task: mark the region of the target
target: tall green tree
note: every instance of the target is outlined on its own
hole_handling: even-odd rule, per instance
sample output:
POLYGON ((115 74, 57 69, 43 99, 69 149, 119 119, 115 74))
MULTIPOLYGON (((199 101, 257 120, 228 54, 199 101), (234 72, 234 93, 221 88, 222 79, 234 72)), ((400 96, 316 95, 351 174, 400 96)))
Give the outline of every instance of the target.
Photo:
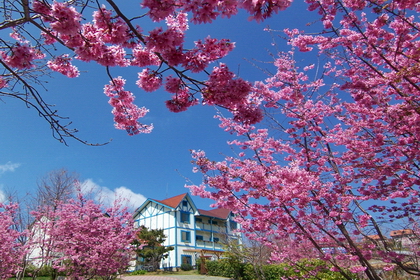
POLYGON ((159 269, 159 265, 161 260, 168 257, 168 252, 175 248, 171 246, 164 246, 163 244, 166 239, 163 229, 149 229, 143 225, 138 232, 137 237, 133 244, 137 247, 136 253, 140 260, 139 263, 143 265, 153 266, 154 270, 159 269))

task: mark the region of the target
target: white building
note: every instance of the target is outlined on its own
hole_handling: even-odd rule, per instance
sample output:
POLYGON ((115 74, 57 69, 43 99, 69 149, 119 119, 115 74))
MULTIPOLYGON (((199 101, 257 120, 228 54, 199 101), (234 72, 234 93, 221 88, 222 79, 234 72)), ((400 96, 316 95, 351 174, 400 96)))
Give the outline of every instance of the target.
POLYGON ((209 259, 216 259, 220 257, 224 250, 224 245, 227 240, 240 243, 242 242, 240 233, 233 232, 240 226, 233 219, 234 217, 230 210, 221 208, 210 210, 205 210, 197 209, 189 194, 185 193, 180 195, 163 200, 148 199, 134 212, 135 228, 143 225, 150 229, 163 229, 166 236, 166 240, 163 246, 173 246, 174 250, 169 252, 169 257, 162 261, 161 268, 171 268, 180 267, 182 263, 187 263, 192 265, 196 265, 196 259, 203 256, 209 259))

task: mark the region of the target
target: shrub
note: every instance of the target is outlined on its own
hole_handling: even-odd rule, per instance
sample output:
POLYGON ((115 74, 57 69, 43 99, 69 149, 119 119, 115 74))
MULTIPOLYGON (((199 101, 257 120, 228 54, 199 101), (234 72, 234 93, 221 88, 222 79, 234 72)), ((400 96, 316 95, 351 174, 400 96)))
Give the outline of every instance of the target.
POLYGON ((208 275, 215 276, 220 276, 229 278, 233 278, 235 274, 234 269, 226 259, 223 259, 219 261, 206 261, 206 266, 208 273, 208 275))
POLYGON ((182 263, 180 269, 181 267, 181 270, 185 271, 189 271, 193 269, 192 265, 187 263, 182 263))
POLYGON ((198 258, 196 261, 196 268, 198 272, 200 272, 201 260, 201 258, 198 258))
POLYGON ((52 266, 48 265, 43 265, 41 268, 37 267, 36 266, 31 264, 30 266, 29 264, 25 270, 25 277, 32 277, 35 275, 38 277, 49 277, 53 276, 57 274, 57 272, 52 266))
MULTIPOLYGON (((345 278, 338 272, 331 271, 326 263, 320 260, 303 260, 293 265, 282 263, 284 264, 277 264, 263 265, 257 272, 254 266, 249 263, 243 264, 245 263, 232 262, 232 260, 227 259, 223 259, 219 261, 206 261, 206 267, 208 271, 208 275, 215 276, 219 276, 236 279, 247 280, 262 279, 268 280, 289 279, 303 279, 314 280, 318 279, 331 280, 344 280, 345 278)), ((349 274, 356 279, 356 275, 349 274)))
POLYGON ((134 276, 135 275, 143 275, 147 273, 147 271, 145 270, 137 270, 132 272, 129 274, 134 276))

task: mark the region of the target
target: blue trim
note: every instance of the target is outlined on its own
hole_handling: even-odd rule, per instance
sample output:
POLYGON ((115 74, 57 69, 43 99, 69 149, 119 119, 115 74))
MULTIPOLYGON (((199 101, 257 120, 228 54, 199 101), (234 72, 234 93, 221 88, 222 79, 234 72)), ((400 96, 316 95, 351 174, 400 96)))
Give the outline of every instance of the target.
POLYGON ((191 222, 191 213, 186 211, 181 211, 183 210, 179 211, 180 215, 180 222, 183 223, 190 224, 191 222), (187 220, 183 219, 183 214, 186 215, 188 215, 188 219, 187 220))
POLYGON ((164 204, 148 199, 141 207, 137 208, 133 217, 136 218, 137 216, 141 216, 146 218, 158 215, 165 213, 170 213, 173 209, 170 207, 164 204), (163 213, 152 211, 151 210, 151 209, 155 209, 159 211, 162 211, 163 213), (163 210, 166 208, 170 209, 167 211, 163 210), (161 208, 156 207, 159 205, 161 208), (150 206, 148 207, 146 209, 146 206, 150 206), (147 213, 148 215, 145 214, 147 213))
POLYGON ((188 192, 184 198, 185 199, 187 197, 190 203, 193 207, 193 209, 194 211, 192 212, 198 212, 198 208, 196 206, 194 202, 189 194, 188 192))
POLYGON ((177 237, 178 233, 177 226, 178 222, 177 221, 177 215, 175 211, 174 215, 175 229, 175 241, 176 245, 174 246, 175 250, 175 267, 178 267, 178 242, 177 237))
POLYGON ((156 214, 153 214, 149 216, 142 215, 143 217, 144 218, 139 218, 139 220, 143 219, 147 219, 149 218, 158 216, 170 213, 173 211, 167 211, 165 212, 160 212, 156 214))
POLYGON ((189 231, 181 230, 181 242, 190 243, 191 243, 191 231, 189 231), (185 238, 184 240, 183 238, 183 233, 186 233, 185 238))
POLYGON ((189 259, 189 262, 188 262, 191 266, 192 264, 192 256, 191 255, 187 255, 181 254, 181 265, 183 263, 182 260, 184 256, 185 258, 189 259))

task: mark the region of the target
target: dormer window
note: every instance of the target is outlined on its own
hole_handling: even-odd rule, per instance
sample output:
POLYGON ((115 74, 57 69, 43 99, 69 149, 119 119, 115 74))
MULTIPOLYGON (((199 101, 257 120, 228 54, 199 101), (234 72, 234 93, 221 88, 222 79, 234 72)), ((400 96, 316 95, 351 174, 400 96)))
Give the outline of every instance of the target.
POLYGON ((181 222, 184 223, 185 223, 189 224, 190 222, 190 214, 187 212, 180 212, 181 216, 180 219, 181 217, 181 222))
POLYGON ((188 201, 184 200, 182 202, 182 206, 185 207, 189 206, 188 205, 188 201))

